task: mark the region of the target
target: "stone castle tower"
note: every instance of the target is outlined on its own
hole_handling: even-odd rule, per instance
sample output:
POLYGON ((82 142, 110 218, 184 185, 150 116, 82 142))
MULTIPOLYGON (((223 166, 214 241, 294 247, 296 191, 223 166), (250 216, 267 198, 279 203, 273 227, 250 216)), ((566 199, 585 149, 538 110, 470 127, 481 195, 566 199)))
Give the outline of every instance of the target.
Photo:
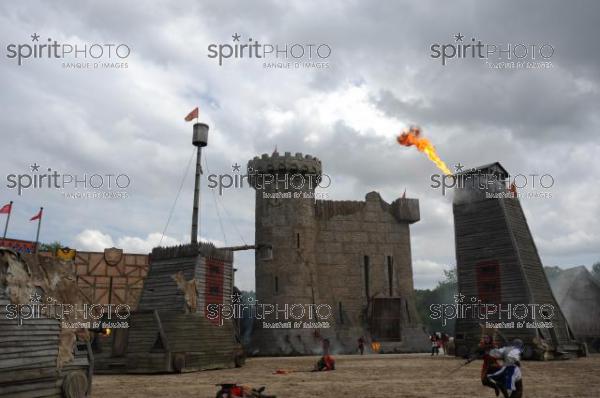
POLYGON ((321 352, 321 341, 328 338, 333 352, 355 353, 359 337, 380 342, 383 351, 415 351, 428 350, 428 341, 420 322, 414 303, 409 224, 420 220, 418 200, 401 198, 388 205, 376 192, 367 193, 365 201, 336 201, 315 199, 315 189, 320 181, 323 188, 329 185, 328 177, 322 177, 321 160, 308 155, 275 152, 270 156, 265 154, 248 162, 249 181, 256 191, 256 243, 260 248, 256 254, 256 297, 259 303, 272 305, 281 310, 287 305, 297 315, 295 319, 310 322, 325 322, 314 327, 298 328, 286 324, 271 326, 282 319, 273 314, 264 321, 256 321, 251 350, 260 355, 314 354, 321 352), (321 309, 312 319, 308 310, 304 314, 298 305, 321 309))

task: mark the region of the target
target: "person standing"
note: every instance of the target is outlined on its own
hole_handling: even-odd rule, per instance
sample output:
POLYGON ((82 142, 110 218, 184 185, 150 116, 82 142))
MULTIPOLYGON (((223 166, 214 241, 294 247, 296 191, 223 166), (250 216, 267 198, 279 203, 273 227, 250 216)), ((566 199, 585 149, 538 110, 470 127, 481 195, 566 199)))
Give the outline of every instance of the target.
POLYGON ((449 340, 449 336, 447 333, 443 332, 442 331, 441 338, 441 344, 443 349, 443 353, 444 355, 448 355, 447 347, 448 345, 449 340))
POLYGON ((438 355, 439 355, 439 351, 438 340, 437 334, 435 332, 430 336, 431 346, 431 356, 438 355))
POLYGON ((360 355, 363 355, 364 353, 364 349, 365 341, 364 337, 361 336, 358 340, 358 349, 360 353, 360 355))

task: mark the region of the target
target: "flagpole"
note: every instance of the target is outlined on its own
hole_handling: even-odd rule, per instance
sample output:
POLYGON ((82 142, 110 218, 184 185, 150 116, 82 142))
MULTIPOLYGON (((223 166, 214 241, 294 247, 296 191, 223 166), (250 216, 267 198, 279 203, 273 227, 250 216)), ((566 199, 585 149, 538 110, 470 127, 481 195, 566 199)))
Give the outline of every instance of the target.
POLYGON ((2 243, 4 246, 5 238, 6 240, 7 231, 9 223, 10 217, 12 211, 12 207, 13 201, 10 201, 9 203, 10 209, 9 213, 8 213, 6 221, 3 236, 2 243))
POLYGON ((37 253, 41 225, 43 214, 43 207, 41 207, 40 210, 40 218, 39 218, 37 230, 35 244, 34 249, 34 253, 37 253))

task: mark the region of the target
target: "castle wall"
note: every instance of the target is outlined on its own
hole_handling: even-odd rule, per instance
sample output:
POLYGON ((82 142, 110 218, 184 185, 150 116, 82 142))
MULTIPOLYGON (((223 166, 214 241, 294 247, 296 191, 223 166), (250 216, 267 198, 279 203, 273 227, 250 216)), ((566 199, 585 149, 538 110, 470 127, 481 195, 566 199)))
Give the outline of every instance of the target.
MULTIPOLYGON (((258 302, 273 304, 329 304, 333 315, 328 320, 332 327, 320 329, 262 329, 262 322, 255 322, 252 352, 264 355, 318 354, 321 350, 321 338, 329 338, 333 352, 355 352, 358 337, 379 337, 371 335, 369 324, 373 309, 373 298, 396 298, 393 316, 397 317, 396 323, 401 326, 396 340, 390 350, 419 351, 427 348, 427 338, 420 325, 414 303, 409 224, 419 220, 418 201, 413 199, 401 199, 389 205, 375 192, 368 194, 365 201, 314 201, 314 185, 290 186, 271 183, 261 187, 259 177, 251 177, 251 182, 256 190, 256 244, 272 246, 272 258, 263 258, 260 249, 256 254, 256 289, 258 302), (365 256, 369 257, 368 276, 365 272, 365 256)), ((282 181, 297 176, 321 175, 321 161, 310 156, 286 154, 282 156, 276 152, 271 156, 265 155, 252 159, 248 165, 249 172, 272 175, 274 180, 282 181)))
MULTIPOLYGON (((335 331, 326 331, 322 334, 332 336, 346 350, 351 350, 355 347, 357 339, 362 336, 369 336, 378 340, 385 338, 369 332, 366 327, 372 314, 372 308, 369 304, 373 298, 402 298, 400 318, 403 328, 419 327, 419 322, 414 303, 409 224, 399 223, 387 209, 379 194, 373 192, 367 195, 365 202, 341 202, 347 205, 338 206, 337 211, 324 212, 325 216, 318 220, 317 243, 316 242, 319 289, 321 302, 326 302, 335 310, 335 331)), ((321 202, 316 205, 333 207, 340 202, 321 202)), ((409 350, 412 343, 407 343, 405 349, 409 350)))
POLYGON ((412 294, 412 278, 409 229, 407 224, 398 224, 390 214, 381 208, 378 195, 372 195, 363 208, 357 213, 337 216, 324 220, 319 220, 317 240, 317 261, 319 272, 319 290, 328 293, 321 298, 337 303, 340 299, 351 323, 359 323, 362 312, 366 309, 367 295, 377 297, 407 296, 412 294), (369 257, 368 293, 365 272, 365 255, 369 257), (388 255, 392 261, 392 269, 391 276, 388 269, 388 255), (390 275, 392 292, 390 294, 390 275))

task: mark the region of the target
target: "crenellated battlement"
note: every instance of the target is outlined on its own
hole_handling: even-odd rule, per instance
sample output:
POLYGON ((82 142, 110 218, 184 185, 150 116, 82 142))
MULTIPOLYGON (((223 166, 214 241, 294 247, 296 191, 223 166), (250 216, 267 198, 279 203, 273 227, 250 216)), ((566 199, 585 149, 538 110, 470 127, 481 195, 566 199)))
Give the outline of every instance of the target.
POLYGON ((298 152, 294 156, 290 152, 286 152, 282 155, 275 151, 270 155, 265 153, 260 157, 257 156, 248 162, 248 175, 257 174, 277 173, 286 174, 305 174, 321 175, 322 171, 321 161, 317 158, 307 154, 303 156, 303 154, 298 152))

